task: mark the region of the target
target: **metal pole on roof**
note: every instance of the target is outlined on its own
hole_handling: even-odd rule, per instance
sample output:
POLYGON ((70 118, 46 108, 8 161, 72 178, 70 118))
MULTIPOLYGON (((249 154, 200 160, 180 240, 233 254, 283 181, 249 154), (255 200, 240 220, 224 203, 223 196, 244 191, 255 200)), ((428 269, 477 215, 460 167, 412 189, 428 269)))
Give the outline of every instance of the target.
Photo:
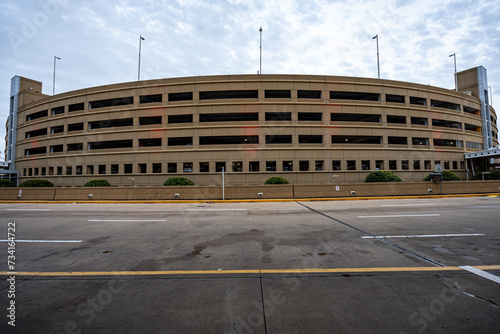
POLYGON ((377 49, 377 59, 378 75, 378 79, 380 79, 380 72, 379 55, 379 48, 378 37, 378 33, 377 35, 372 38, 372 39, 376 39, 377 49))
POLYGON ((138 81, 140 81, 140 68, 141 52, 141 45, 143 40, 146 40, 141 36, 140 35, 139 46, 139 54, 138 71, 138 81))
POLYGON ((260 69, 259 74, 262 74, 262 30, 263 32, 262 25, 259 30, 260 34, 260 69))
POLYGON ((54 56, 54 63, 53 80, 53 96, 55 93, 55 81, 56 65, 56 60, 61 60, 61 58, 56 56, 54 56))
POLYGON ((449 56, 450 57, 454 56, 454 62, 455 70, 454 74, 455 84, 455 90, 458 91, 457 78, 457 72, 456 59, 456 55, 455 53, 449 56))

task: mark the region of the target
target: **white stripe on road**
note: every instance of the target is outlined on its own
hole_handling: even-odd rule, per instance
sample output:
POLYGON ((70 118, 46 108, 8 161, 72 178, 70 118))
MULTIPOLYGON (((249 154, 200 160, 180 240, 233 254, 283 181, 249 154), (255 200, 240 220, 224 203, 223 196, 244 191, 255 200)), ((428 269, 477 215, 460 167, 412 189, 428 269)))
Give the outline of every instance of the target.
POLYGON ((51 209, 6 209, 6 211, 51 211, 51 209))
POLYGON ((88 222, 166 222, 166 220, 88 220, 88 222))
POLYGON ((185 211, 247 211, 247 209, 185 209, 185 211))
POLYGON ((33 243, 80 243, 84 241, 82 240, 0 240, 0 242, 12 242, 12 241, 16 243, 20 242, 33 243))
POLYGON ((479 236, 484 236, 484 234, 436 234, 434 235, 409 235, 389 236, 362 236, 361 238, 367 239, 380 238, 419 238, 440 237, 458 237, 479 236))
POLYGON ((500 283, 500 277, 489 273, 485 271, 478 269, 475 268, 471 266, 459 266, 459 268, 463 269, 470 272, 482 277, 493 281, 497 283, 500 283))
POLYGON ((381 205, 381 207, 397 207, 414 206, 434 206, 438 204, 394 204, 392 205, 381 205))
POLYGON ((370 216, 358 216, 358 218, 390 218, 409 217, 427 217, 440 216, 440 214, 420 214, 416 215, 388 215, 370 216))

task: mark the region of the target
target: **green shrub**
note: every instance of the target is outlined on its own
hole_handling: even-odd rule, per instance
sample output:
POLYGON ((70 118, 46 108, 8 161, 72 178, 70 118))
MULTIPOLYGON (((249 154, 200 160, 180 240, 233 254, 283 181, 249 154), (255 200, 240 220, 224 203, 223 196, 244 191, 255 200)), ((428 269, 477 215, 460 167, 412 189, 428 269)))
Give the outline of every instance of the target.
POLYGON ((168 179, 164 182, 163 186, 193 186, 194 184, 194 182, 186 178, 182 177, 173 177, 168 179))
POLYGON ((289 182, 285 178, 277 176, 278 177, 271 177, 265 181, 265 184, 289 184, 289 182))
MULTIPOLYGON (((443 181, 459 181, 462 179, 452 172, 448 171, 443 171, 442 173, 443 181)), ((423 181, 430 181, 430 174, 423 179, 423 181)))
POLYGON ((51 182, 47 180, 43 179, 30 179, 32 180, 27 180, 23 182, 18 186, 22 187, 54 187, 54 184, 51 182))
POLYGON ((106 180, 104 179, 94 179, 87 182, 87 183, 82 186, 84 187, 108 187, 112 185, 106 180))
POLYGON ((15 187, 15 186, 14 182, 11 181, 7 179, 0 179, 0 187, 15 187))
MULTIPOLYGON (((500 172, 498 171, 497 171, 488 172, 491 174, 484 174, 484 180, 500 180, 500 172)), ((482 180, 483 178, 482 172, 477 172, 473 177, 472 175, 471 180, 482 180)))
POLYGON ((366 177, 365 182, 402 182, 402 179, 392 172, 390 171, 376 171, 372 172, 366 177))

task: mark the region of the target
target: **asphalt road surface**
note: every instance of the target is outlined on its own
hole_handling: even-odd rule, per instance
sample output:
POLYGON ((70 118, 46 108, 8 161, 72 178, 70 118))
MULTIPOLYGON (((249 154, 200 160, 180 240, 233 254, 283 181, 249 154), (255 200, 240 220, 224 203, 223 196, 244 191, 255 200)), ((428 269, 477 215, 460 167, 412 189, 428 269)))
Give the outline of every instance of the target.
POLYGON ((500 197, 475 197, 467 198, 255 203, 121 204, 0 204, 0 310, 0 333, 499 333, 500 322, 500 197), (16 239, 14 247, 12 241, 9 254, 9 237, 16 239))

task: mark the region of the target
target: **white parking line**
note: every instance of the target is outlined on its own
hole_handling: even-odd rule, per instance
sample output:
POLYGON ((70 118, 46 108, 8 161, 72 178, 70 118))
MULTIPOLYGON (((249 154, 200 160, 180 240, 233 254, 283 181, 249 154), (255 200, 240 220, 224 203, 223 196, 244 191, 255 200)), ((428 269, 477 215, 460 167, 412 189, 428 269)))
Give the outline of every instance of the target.
POLYGON ((425 235, 408 235, 388 236, 362 236, 361 238, 367 239, 380 238, 419 238, 440 237, 459 237, 480 236, 484 236, 484 234, 476 233, 478 234, 445 234, 425 235))
POLYGON ((185 211, 247 211, 247 209, 185 209, 185 211))
POLYGON ((51 211, 51 209, 6 209, 6 211, 51 211))
POLYGON ((397 207, 414 206, 436 206, 437 204, 433 203, 435 204, 399 204, 385 205, 381 205, 381 207, 397 207))
MULTIPOLYGON (((80 243, 84 241, 82 240, 14 240, 16 244, 17 243, 21 242, 30 243, 80 243)), ((0 240, 0 242, 9 242, 13 240, 11 240, 0 240)))
POLYGON ((89 222, 166 222, 166 220, 86 220, 89 222))
POLYGON ((369 216, 358 216, 358 218, 391 218, 410 217, 427 217, 440 216, 440 214, 418 214, 414 215, 387 215, 369 216))
POLYGON ((475 268, 471 266, 459 266, 459 268, 463 269, 470 272, 482 277, 493 281, 497 283, 500 283, 500 277, 497 276, 489 273, 485 271, 478 269, 475 268))

